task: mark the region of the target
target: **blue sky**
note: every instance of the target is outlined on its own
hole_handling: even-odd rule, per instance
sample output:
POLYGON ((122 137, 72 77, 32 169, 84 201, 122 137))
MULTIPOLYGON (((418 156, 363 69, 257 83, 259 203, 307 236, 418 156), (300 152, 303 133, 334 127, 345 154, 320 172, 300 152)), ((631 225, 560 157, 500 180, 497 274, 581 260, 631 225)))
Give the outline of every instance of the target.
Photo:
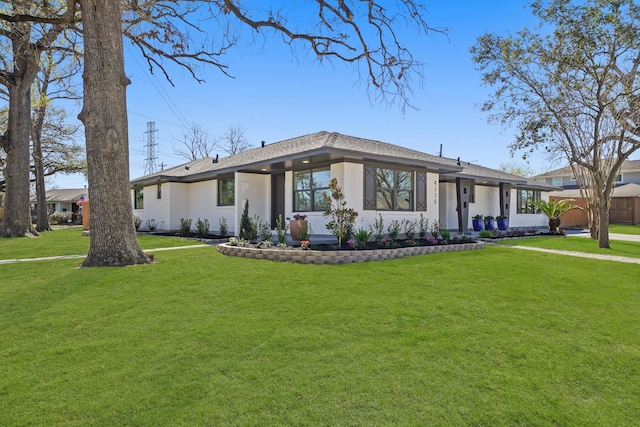
MULTIPOLYGON (((198 123, 213 137, 221 135, 230 125, 242 127, 249 142, 256 146, 263 140, 269 143, 323 130, 383 141, 434 154, 438 153, 442 144, 443 155, 495 168, 501 163, 521 160, 521 152, 512 158, 507 147, 513 138, 513 132, 487 122, 487 114, 480 111, 479 104, 487 98, 491 88, 480 86, 480 72, 475 70, 469 52, 477 37, 486 32, 504 35, 515 32, 527 25, 533 28, 535 21, 525 3, 517 0, 449 0, 445 1, 427 0, 427 21, 434 27, 448 27, 448 37, 435 33, 419 36, 411 32, 404 39, 417 59, 424 63, 424 88, 414 87, 413 103, 419 110, 408 110, 404 118, 397 106, 388 106, 369 99, 365 83, 354 66, 333 62, 319 62, 299 48, 297 57, 292 56, 289 47, 273 38, 252 44, 248 36, 223 59, 235 79, 230 79, 214 68, 203 69, 201 74, 207 83, 199 84, 180 69, 171 74, 176 87, 171 86, 160 73, 150 74, 142 61, 125 42, 126 72, 132 82, 127 91, 129 119, 130 173, 132 179, 144 175, 145 156, 144 147, 147 122, 155 120, 158 162, 170 167, 186 162, 174 153, 185 124, 198 123)), ((55 185, 61 188, 83 187, 86 183, 82 176, 61 176, 55 178, 55 185)), ((530 164, 539 173, 562 165, 549 162, 542 154, 531 157, 530 164)))

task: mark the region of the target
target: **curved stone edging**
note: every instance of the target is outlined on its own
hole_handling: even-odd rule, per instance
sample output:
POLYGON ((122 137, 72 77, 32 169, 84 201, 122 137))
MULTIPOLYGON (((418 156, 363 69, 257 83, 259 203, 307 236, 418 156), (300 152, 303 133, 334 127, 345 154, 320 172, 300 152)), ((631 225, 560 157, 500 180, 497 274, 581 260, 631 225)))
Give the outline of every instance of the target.
POLYGON ((387 260, 431 253, 481 249, 485 247, 485 242, 427 246, 420 246, 389 249, 322 251, 312 250, 269 248, 257 248, 234 246, 224 243, 217 246, 218 250, 224 255, 266 260, 310 264, 337 264, 383 260, 387 260))

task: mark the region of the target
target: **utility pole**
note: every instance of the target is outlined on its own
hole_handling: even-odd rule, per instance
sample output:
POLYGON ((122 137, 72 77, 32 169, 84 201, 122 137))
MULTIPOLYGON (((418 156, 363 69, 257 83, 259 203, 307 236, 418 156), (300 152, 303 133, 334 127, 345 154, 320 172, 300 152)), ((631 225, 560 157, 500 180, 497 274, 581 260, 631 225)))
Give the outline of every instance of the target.
POLYGON ((146 156, 145 165, 145 175, 154 173, 158 170, 157 163, 158 156, 157 158, 156 147, 159 145, 156 141, 156 136, 158 131, 155 127, 155 122, 147 122, 147 131, 144 132, 146 136, 146 142, 144 147, 146 156))

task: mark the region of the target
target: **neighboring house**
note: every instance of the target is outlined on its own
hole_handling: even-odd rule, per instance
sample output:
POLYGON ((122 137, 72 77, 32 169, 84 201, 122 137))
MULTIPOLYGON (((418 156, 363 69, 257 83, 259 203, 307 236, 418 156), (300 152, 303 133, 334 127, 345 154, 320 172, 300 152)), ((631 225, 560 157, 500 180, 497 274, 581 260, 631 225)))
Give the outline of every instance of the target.
MULTIPOLYGON (((610 212, 610 222, 616 224, 640 224, 640 160, 624 160, 619 173, 616 178, 615 187, 613 191, 610 212)), ((584 208, 585 204, 581 196, 578 183, 570 167, 566 166, 534 177, 537 181, 562 187, 563 191, 550 192, 550 196, 559 199, 574 199, 576 205, 584 208)), ((586 215, 583 211, 575 210, 562 217, 562 225, 588 227, 588 222, 586 215)))
MULTIPOLYGON (((76 204, 81 197, 88 198, 88 191, 85 187, 84 189, 55 189, 46 191, 47 211, 50 214, 57 212, 71 212, 75 214, 79 214, 80 207, 76 204)), ((34 197, 31 201, 32 207, 34 210, 37 202, 34 197)))
POLYGON ((440 220, 448 229, 465 231, 472 228, 472 215, 508 215, 512 227, 542 227, 548 222, 544 216, 533 211, 529 202, 548 198, 548 193, 556 187, 479 166, 431 155, 392 144, 323 131, 267 145, 224 158, 206 158, 132 180, 132 200, 135 215, 146 221, 154 218, 158 230, 179 230, 182 219, 208 219, 212 231, 217 231, 220 218, 225 218, 230 232, 237 235, 245 201, 249 201, 249 214, 269 222, 273 229, 280 214, 284 220, 296 213, 306 213, 313 234, 329 234, 325 226, 328 220, 322 216, 327 206, 322 195, 328 192, 329 180, 336 178, 344 193, 348 206, 359 213, 355 227, 369 229, 381 213, 386 227, 393 220, 418 220, 422 214, 432 224, 440 220))
MULTIPOLYGON (((566 166, 536 176, 532 178, 538 181, 567 189, 577 189, 579 186, 577 181, 570 166, 566 166)), ((631 183, 640 184, 640 160, 625 160, 621 167, 620 172, 616 178, 616 184, 617 186, 631 183)))

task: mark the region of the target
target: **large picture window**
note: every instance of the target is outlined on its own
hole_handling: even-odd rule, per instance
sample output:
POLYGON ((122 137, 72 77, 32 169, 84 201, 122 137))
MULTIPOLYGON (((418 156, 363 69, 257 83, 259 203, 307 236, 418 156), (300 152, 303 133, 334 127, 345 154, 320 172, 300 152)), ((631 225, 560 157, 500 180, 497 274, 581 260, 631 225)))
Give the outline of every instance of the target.
POLYGON ((222 178, 218 179, 218 206, 231 206, 235 205, 235 192, 234 177, 228 178, 222 178))
POLYGON ((313 169, 301 171, 295 171, 293 175, 294 185, 293 195, 294 197, 293 210, 297 212, 304 211, 325 211, 328 207, 323 194, 329 195, 329 183, 331 179, 329 167, 321 169, 313 169))
MULTIPOLYGON (((375 185, 375 204, 374 208, 380 210, 414 210, 414 173, 410 171, 382 168, 375 168, 374 179, 370 180, 365 179, 365 185, 375 185)), ((371 189, 365 189, 365 193, 369 194, 371 189)))
POLYGON ((135 187, 134 190, 134 209, 143 209, 144 207, 144 191, 143 187, 135 187))
POLYGON ((541 198, 541 192, 533 190, 520 190, 518 193, 518 213, 523 214, 532 214, 540 212, 532 203, 539 201, 541 198))

